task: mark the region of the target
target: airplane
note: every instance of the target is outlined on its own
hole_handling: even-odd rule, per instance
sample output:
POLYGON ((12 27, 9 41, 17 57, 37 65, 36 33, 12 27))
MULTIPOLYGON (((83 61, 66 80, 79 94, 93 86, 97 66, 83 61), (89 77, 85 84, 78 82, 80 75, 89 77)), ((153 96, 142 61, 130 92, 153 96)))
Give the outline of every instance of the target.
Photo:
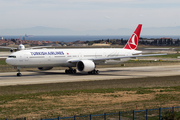
POLYGON ((18 70, 17 76, 21 76, 20 69, 23 68, 28 68, 35 67, 39 69, 40 70, 49 70, 53 68, 54 67, 59 67, 59 66, 63 67, 67 67, 70 68, 65 70, 65 73, 71 74, 75 74, 77 70, 72 68, 72 67, 76 67, 78 71, 83 72, 88 72, 88 74, 99 74, 99 70, 96 70, 96 65, 103 64, 107 64, 108 59, 109 60, 118 60, 120 61, 125 58, 132 58, 149 56, 166 55, 168 54, 150 54, 142 55, 142 51, 138 51, 137 48, 140 34, 142 26, 142 24, 139 24, 134 32, 124 47, 125 48, 101 48, 73 49, 39 49, 23 50, 15 52, 8 56, 7 60, 6 58, 6 63, 15 67, 17 67, 17 72, 18 70))
MULTIPOLYGON (((8 47, 0 46, 0 48, 6 49, 10 49, 10 50, 11 54, 14 50, 16 53, 16 51, 28 49, 42 48, 53 47, 51 46, 41 46, 31 47, 25 48, 25 47, 22 43, 22 41, 20 41, 20 43, 18 47, 17 48, 13 47, 8 47)), ((6 54, 2 54, 1 53, 0 58, 5 58, 6 59, 9 55, 10 53, 4 53, 6 54)))
POLYGON ((20 50, 24 50, 25 48, 25 47, 22 43, 22 41, 20 41, 20 43, 18 47, 17 48, 13 47, 8 47, 0 46, 0 48, 9 49, 10 49, 10 52, 13 52, 13 50, 17 51, 20 50))
POLYGON ((40 48, 53 47, 51 46, 39 46, 24 48, 26 47, 22 44, 22 40, 20 40, 20 43, 18 47, 17 48, 13 47, 8 47, 0 46, 0 48, 9 49, 10 49, 10 52, 13 52, 15 49, 15 52, 21 50, 29 49, 40 48))

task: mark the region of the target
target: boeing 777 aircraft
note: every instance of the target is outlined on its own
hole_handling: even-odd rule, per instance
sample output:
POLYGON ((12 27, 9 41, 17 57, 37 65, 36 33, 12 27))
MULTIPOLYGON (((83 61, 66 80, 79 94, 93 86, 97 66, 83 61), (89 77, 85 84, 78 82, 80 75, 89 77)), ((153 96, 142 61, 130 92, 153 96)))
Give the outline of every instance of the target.
POLYGON ((53 68, 54 67, 62 66, 63 67, 68 67, 70 68, 65 70, 65 73, 76 73, 76 69, 72 69, 72 67, 76 67, 78 71, 83 72, 87 72, 90 74, 99 74, 99 70, 95 70, 96 65, 99 64, 106 64, 107 60, 117 60, 121 61, 121 59, 126 58, 131 58, 147 56, 166 55, 164 54, 155 54, 141 55, 142 51, 135 50, 137 49, 137 47, 141 30, 143 24, 139 24, 134 32, 128 41, 124 48, 108 48, 104 49, 100 48, 96 49, 37 49, 23 50, 16 52, 12 53, 6 60, 6 63, 13 66, 17 67, 18 72, 16 76, 21 76, 20 69, 21 68, 36 67, 40 70, 49 70, 53 68))

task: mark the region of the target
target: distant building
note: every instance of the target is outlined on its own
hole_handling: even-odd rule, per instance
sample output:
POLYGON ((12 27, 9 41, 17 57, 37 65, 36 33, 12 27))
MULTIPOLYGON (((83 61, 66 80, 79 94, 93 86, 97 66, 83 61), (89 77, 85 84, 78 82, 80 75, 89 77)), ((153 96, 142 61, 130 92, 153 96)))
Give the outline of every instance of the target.
POLYGON ((87 44, 74 44, 71 46, 80 47, 85 47, 89 45, 87 44))
POLYGON ((0 36, 0 40, 3 40, 3 38, 4 37, 0 36))
POLYGON ((66 47, 68 45, 64 44, 63 46, 66 47))
POLYGON ((96 43, 91 46, 110 46, 110 44, 102 43, 96 43))

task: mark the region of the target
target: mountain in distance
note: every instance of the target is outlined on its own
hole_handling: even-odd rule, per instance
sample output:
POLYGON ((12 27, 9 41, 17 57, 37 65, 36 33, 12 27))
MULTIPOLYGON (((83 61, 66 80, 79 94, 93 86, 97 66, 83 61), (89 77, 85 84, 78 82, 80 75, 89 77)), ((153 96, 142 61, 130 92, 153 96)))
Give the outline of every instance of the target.
POLYGON ((157 27, 145 28, 142 30, 142 34, 147 35, 178 35, 179 37, 180 33, 180 26, 175 26, 177 27, 157 27))
POLYGON ((69 34, 75 32, 73 31, 68 29, 62 28, 55 28, 47 27, 37 26, 35 27, 30 28, 26 28, 10 29, 0 29, 0 35, 22 35, 26 34, 37 35, 61 35, 66 34, 64 35, 69 34))
MULTIPOLYGON (((35 27, 29 28, 9 29, 0 29, 0 35, 22 35, 26 34, 35 35, 131 35, 131 34, 133 31, 133 29, 122 28, 115 30, 115 29, 97 30, 78 31, 74 31, 69 29, 63 28, 58 28, 46 27, 39 26, 35 27)), ((141 35, 178 35, 179 37, 180 33, 180 26, 176 26, 178 27, 157 27, 143 28, 142 31, 141 35)))
MULTIPOLYGON (((169 35, 171 36, 174 35, 180 36, 180 26, 176 26, 178 27, 152 27, 142 28, 141 35, 166 35, 166 36, 169 35)), ((85 31, 88 33, 91 35, 91 34, 94 35, 131 35, 132 31, 133 33, 134 31, 133 29, 121 28, 117 30, 109 29, 104 30, 100 31, 85 31)))

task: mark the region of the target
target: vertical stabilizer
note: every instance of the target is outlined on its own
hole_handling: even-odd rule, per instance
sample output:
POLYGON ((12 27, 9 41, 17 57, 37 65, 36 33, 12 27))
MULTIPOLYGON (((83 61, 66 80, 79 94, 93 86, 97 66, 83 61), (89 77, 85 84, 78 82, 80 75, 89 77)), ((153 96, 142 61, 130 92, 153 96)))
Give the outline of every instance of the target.
POLYGON ((124 48, 125 49, 136 50, 138 45, 139 38, 142 26, 142 24, 139 24, 134 32, 131 37, 128 41, 124 48))

